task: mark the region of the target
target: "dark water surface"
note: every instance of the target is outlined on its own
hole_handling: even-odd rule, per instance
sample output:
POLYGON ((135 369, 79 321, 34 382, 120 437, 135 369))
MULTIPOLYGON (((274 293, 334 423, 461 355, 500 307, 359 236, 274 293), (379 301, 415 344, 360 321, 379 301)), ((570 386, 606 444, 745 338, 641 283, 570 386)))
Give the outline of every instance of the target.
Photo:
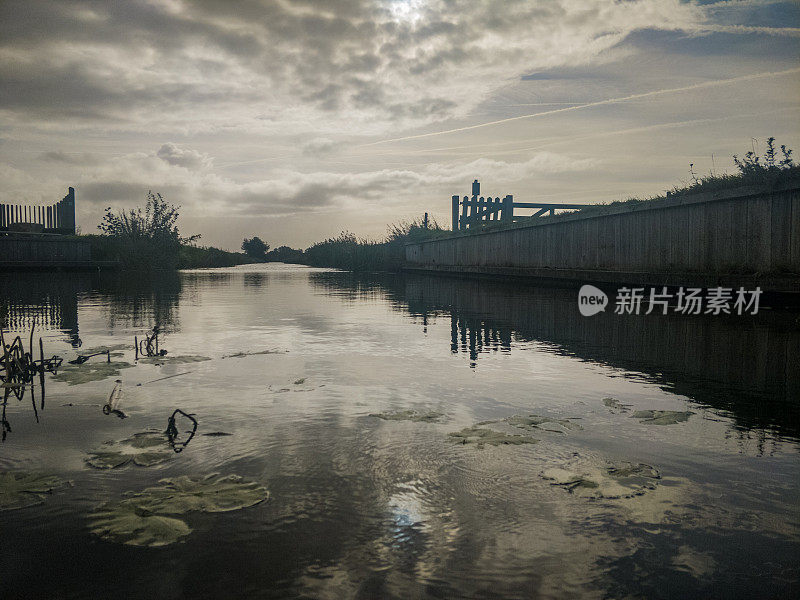
POLYGON ((731 598, 797 598, 800 548, 800 460, 800 324, 797 314, 766 310, 754 316, 613 315, 579 316, 575 291, 412 276, 359 276, 275 264, 177 274, 148 280, 77 274, 3 275, 0 279, 0 324, 6 332, 26 333, 35 319, 47 353, 71 359, 87 348, 127 343, 120 359, 134 364, 133 338, 158 323, 168 356, 203 355, 213 360, 159 365, 141 363, 123 370, 125 420, 101 412, 117 377, 75 385, 47 377, 45 406, 36 422, 30 400, 8 399, 5 417, 11 428, 0 448, 0 470, 56 473, 74 485, 50 493, 40 505, 0 512, 0 598, 731 598), (101 504, 156 484, 161 478, 210 473, 236 474, 265 484, 270 500, 240 511, 186 515, 193 532, 181 542, 153 549, 108 542, 90 533, 88 516, 101 504), (199 431, 182 452, 163 465, 98 470, 85 465, 86 453, 107 440, 120 440, 151 427, 163 429, 175 407, 196 415, 199 431), (543 476, 560 470, 586 472, 626 463, 651 465, 661 473, 656 485, 633 498, 591 499, 543 476), (539 443, 477 447, 447 435, 486 420, 490 429, 529 436, 539 443), (531 413, 583 427, 521 430, 501 420, 531 413), (639 410, 691 411, 687 421, 662 426, 631 416, 639 410), (369 415, 406 410, 443 413, 437 421, 385 420, 369 415), (622 408, 605 405, 603 398, 614 398, 622 408))

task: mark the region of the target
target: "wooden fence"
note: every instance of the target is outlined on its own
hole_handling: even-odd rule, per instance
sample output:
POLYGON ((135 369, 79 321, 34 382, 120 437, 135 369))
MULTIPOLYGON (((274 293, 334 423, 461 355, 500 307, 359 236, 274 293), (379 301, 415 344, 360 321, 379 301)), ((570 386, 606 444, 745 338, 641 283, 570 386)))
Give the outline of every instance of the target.
POLYGON ((525 202, 514 202, 512 195, 507 195, 503 198, 490 196, 486 197, 480 196, 480 183, 476 178, 472 185, 472 197, 464 196, 463 200, 459 195, 452 195, 452 231, 464 230, 482 226, 497 221, 508 223, 518 220, 514 213, 515 208, 534 209, 538 211, 531 216, 539 217, 548 213, 553 216, 556 210, 566 209, 579 210, 586 205, 576 204, 525 202))
POLYGON ((75 189, 69 186, 67 195, 61 200, 51 205, 44 206, 40 205, 5 204, 0 203, 0 231, 19 231, 41 233, 75 234, 76 230, 75 205, 75 189))

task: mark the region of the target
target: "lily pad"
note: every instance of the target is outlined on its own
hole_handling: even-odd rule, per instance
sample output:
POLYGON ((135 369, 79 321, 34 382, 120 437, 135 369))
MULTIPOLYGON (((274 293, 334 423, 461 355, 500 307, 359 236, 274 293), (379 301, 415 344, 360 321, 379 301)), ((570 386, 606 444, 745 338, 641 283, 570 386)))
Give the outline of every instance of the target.
POLYGON ((527 416, 517 415, 508 418, 507 422, 511 425, 518 428, 530 431, 537 429, 561 433, 566 433, 566 430, 583 430, 582 426, 573 422, 569 419, 558 419, 531 414, 527 416))
POLYGON ((169 444, 169 439, 165 433, 155 430, 136 433, 128 439, 117 442, 106 442, 98 448, 90 452, 86 462, 89 466, 99 469, 111 469, 123 466, 131 462, 139 466, 147 467, 162 463, 174 457, 174 453, 169 444))
POLYGON ((232 358, 239 358, 248 356, 261 355, 277 354, 288 353, 288 350, 268 349, 269 350, 253 351, 241 351, 233 354, 227 355, 223 355, 221 359, 232 358))
POLYGON ((443 413, 432 411, 430 411, 423 413, 413 410, 405 410, 401 411, 393 411, 381 413, 374 413, 368 416, 375 417, 385 420, 400 421, 406 420, 416 422, 439 422, 444 415, 443 413))
POLYGON ((651 466, 639 463, 621 462, 604 466, 584 465, 571 465, 561 468, 551 468, 542 472, 542 477, 578 496, 593 499, 605 498, 610 499, 629 498, 643 494, 655 488, 660 478, 659 472, 651 466))
POLYGON ((0 511, 17 509, 40 504, 44 502, 45 496, 55 490, 68 484, 57 476, 37 473, 30 473, 17 471, 0 472, 0 511))
POLYGON ((462 444, 471 444, 480 449, 487 445, 497 446, 502 445, 516 445, 537 443, 539 440, 527 436, 519 435, 511 435, 485 428, 474 426, 465 428, 458 432, 452 432, 447 435, 456 442, 462 444))
POLYGON ((95 381, 100 381, 112 377, 120 376, 120 369, 129 368, 133 366, 129 363, 122 361, 108 363, 104 361, 96 362, 89 362, 79 365, 69 365, 60 370, 53 376, 53 380, 66 382, 69 385, 77 385, 95 381))
POLYGON ((645 410, 643 411, 635 411, 631 418, 635 418, 640 419, 642 423, 648 423, 658 425, 671 425, 687 421, 691 415, 696 413, 689 411, 675 411, 653 410, 645 410))
POLYGON ((218 474, 212 474, 204 477, 179 476, 174 478, 160 480, 160 486, 148 488, 134 497, 138 506, 157 514, 174 515, 181 515, 194 511, 211 513, 232 511, 250 507, 260 503, 269 497, 269 491, 257 482, 245 480, 237 475, 222 476, 218 474))
POLYGON ((133 344, 114 344, 112 345, 103 345, 91 348, 81 348, 79 353, 83 355, 94 354, 100 352, 111 352, 113 356, 117 352, 124 350, 129 349, 133 350, 133 344))
POLYGON ((192 531, 187 523, 176 517, 192 512, 218 513, 248 508, 266 500, 269 496, 268 490, 257 482, 247 481, 236 475, 221 476, 217 473, 202 477, 191 477, 183 476, 161 480, 158 486, 147 488, 120 501, 105 504, 90 516, 92 523, 92 533, 110 541, 131 545, 152 547, 172 544, 187 536, 192 531))
POLYGON ((134 499, 128 499, 120 502, 105 504, 89 517, 92 521, 91 532, 105 540, 135 546, 156 547, 168 545, 177 542, 191 533, 191 528, 181 519, 154 514, 140 507, 134 499))
POLYGON ((166 355, 164 356, 159 356, 138 358, 139 362, 158 365, 173 364, 183 364, 207 361, 212 359, 210 357, 195 355, 166 355))
POLYGON ((603 404, 613 412, 627 412, 632 405, 624 404, 620 403, 616 398, 608 397, 603 399, 603 404))

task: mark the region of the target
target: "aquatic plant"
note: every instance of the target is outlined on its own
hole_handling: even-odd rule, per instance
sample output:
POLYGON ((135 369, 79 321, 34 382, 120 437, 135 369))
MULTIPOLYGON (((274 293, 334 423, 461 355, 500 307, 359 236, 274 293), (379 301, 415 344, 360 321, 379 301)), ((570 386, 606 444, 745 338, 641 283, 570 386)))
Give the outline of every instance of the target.
POLYGON ((212 474, 204 477, 181 476, 160 481, 158 486, 151 487, 117 502, 106 503, 90 515, 92 533, 106 540, 128 545, 152 547, 172 544, 186 537, 192 530, 186 522, 178 518, 192 512, 216 513, 233 511, 251 507, 268 499, 269 491, 257 482, 245 480, 237 475, 226 475, 212 474))
POLYGON ((118 503, 105 505, 89 516, 92 522, 90 532, 105 540, 134 546, 156 547, 168 545, 176 542, 189 535, 192 531, 188 524, 180 519, 153 514, 141 508, 133 500, 124 500, 118 503))
POLYGON ((162 355, 164 356, 141 357, 137 361, 141 363, 160 365, 171 364, 185 364, 197 362, 202 362, 211 360, 211 358, 209 357, 197 355, 162 355))
POLYGON ((56 489, 66 486, 67 482, 54 475, 49 475, 38 473, 31 473, 19 471, 0 472, 0 511, 23 508, 43 503, 46 496, 56 489))
POLYGON ((654 468, 646 464, 626 462, 619 462, 600 467, 589 464, 572 464, 561 467, 547 469, 540 475, 546 480, 551 481, 553 485, 563 487, 573 494, 590 499, 611 499, 628 498, 641 495, 655 488, 660 478, 660 473, 654 468))
POLYGON ((117 442, 111 441, 106 442, 98 448, 90 452, 85 461, 89 466, 99 469, 111 469, 123 466, 131 462, 137 466, 147 467, 162 463, 174 457, 175 453, 171 449, 168 436, 163 432, 155 430, 142 431, 128 438, 117 442))
POLYGON ((567 433, 563 430, 583 430, 582 426, 573 422, 569 419, 558 419, 532 414, 527 416, 517 415, 510 417, 506 420, 511 426, 530 431, 537 429, 561 433, 567 433))
POLYGON ((687 421, 691 415, 696 413, 689 411, 644 410, 641 411, 635 411, 631 417, 632 418, 640 419, 642 423, 648 423, 658 425, 671 425, 687 421))
POLYGON ((69 385, 78 385, 95 381, 100 381, 112 377, 120 376, 120 370, 132 367, 133 365, 124 361, 112 362, 104 362, 89 362, 79 365, 70 365, 61 369, 58 373, 53 376, 53 380, 65 382, 69 385))
POLYGON ((239 358, 247 356, 275 354, 288 353, 288 350, 268 349, 269 350, 253 351, 241 351, 233 354, 225 355, 221 357, 222 359, 231 358, 239 358))
POLYGON ((618 413, 628 412, 631 405, 621 403, 614 398, 610 397, 605 397, 602 401, 605 406, 611 410, 611 412, 615 413, 620 412, 618 413))
POLYGON ((422 413, 414 410, 403 410, 401 411, 391 411, 380 413, 373 413, 368 416, 380 418, 384 420, 399 421, 406 420, 416 422, 439 422, 445 414, 434 411, 430 411, 422 413))
POLYGON ((156 514, 173 515, 181 515, 194 511, 210 513, 227 512, 251 507, 269 498, 269 491, 257 482, 245 480, 237 475, 220 475, 215 473, 202 477, 180 476, 159 481, 162 485, 146 489, 135 497, 137 505, 156 514))
POLYGON ((519 435, 511 435, 485 428, 474 426, 463 429, 457 432, 452 432, 447 435, 460 444, 470 444, 475 446, 480 449, 487 445, 497 446, 502 445, 516 445, 537 443, 539 440, 527 436, 519 435))

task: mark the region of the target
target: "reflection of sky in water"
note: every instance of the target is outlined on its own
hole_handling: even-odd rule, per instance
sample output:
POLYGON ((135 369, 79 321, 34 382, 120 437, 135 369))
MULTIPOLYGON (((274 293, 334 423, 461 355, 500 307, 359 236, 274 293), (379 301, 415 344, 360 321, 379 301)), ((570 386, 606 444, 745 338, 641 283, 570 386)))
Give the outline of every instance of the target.
MULTIPOLYGON (((74 595, 110 596, 123 584, 155 597, 166 579, 185 595, 226 597, 234 591, 256 596, 268 589, 287 597, 522 597, 663 596, 668 589, 685 596, 788 592, 793 585, 791 561, 798 549, 796 409, 781 399, 796 390, 796 376, 783 367, 796 359, 797 331, 772 313, 743 327, 733 321, 627 320, 579 320, 571 292, 414 277, 382 279, 267 265, 219 272, 192 272, 161 282, 99 280, 92 276, 37 280, 4 300, 18 318, 43 305, 57 317, 43 334, 47 351, 72 359, 84 348, 130 342, 158 320, 169 356, 206 355, 210 361, 159 366, 143 363, 123 371, 125 420, 101 414, 116 377, 76 386, 48 380, 47 404, 37 425, 27 403, 8 403, 12 431, 0 449, 0 469, 51 470, 76 483, 37 508, 0 514, 0 527, 14 551, 3 579, 12 597, 28 587, 45 597, 55 590, 29 570, 35 556, 74 595), (269 503, 227 515, 191 519, 194 530, 186 542, 154 553, 101 543, 87 534, 83 516, 99 502, 152 485, 165 476, 216 472, 238 474, 265 482, 272 495, 269 503), (198 416, 198 433, 176 459, 154 468, 127 467, 105 473, 84 468, 86 451, 150 427, 163 428, 175 407, 198 416), (575 463, 598 467, 625 460, 655 465, 663 476, 656 490, 628 500, 588 502, 542 479, 542 471, 575 463), (486 420, 501 420, 517 413, 574 419, 584 428, 564 433, 514 430, 509 424, 493 425, 538 439, 536 445, 479 448, 452 443, 447 434, 486 420), (693 411, 686 423, 655 427, 632 417, 634 410, 693 411), (443 412, 442 422, 385 421, 368 415, 406 409, 443 412), (612 410, 601 402, 611 396, 629 408, 612 410), (54 547, 53 554, 41 559, 38 547, 54 547), (203 590, 192 581, 214 579, 203 590), (70 573, 57 565, 78 563, 70 573)), ((133 363, 132 346, 120 359, 133 363)))

